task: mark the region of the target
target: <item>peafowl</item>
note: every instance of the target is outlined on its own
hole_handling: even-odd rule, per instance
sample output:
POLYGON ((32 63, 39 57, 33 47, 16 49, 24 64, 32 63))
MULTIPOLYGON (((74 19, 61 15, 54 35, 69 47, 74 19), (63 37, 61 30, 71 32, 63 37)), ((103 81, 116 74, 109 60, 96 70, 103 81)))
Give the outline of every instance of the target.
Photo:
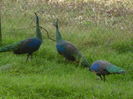
POLYGON ((96 61, 91 65, 89 69, 91 70, 89 71, 92 71, 96 73, 96 75, 100 77, 102 81, 103 79, 105 81, 106 80, 105 76, 111 74, 120 74, 125 73, 125 70, 110 63, 106 61, 98 60, 96 61))
POLYGON ((59 30, 58 22, 58 18, 55 23, 54 24, 55 28, 56 26, 56 46, 57 52, 61 55, 65 57, 65 59, 69 60, 70 61, 74 61, 80 63, 82 66, 87 67, 89 66, 89 62, 87 60, 80 52, 74 45, 69 42, 65 40, 64 41, 59 30))
POLYGON ((37 51, 39 49, 42 42, 42 36, 41 31, 39 25, 39 18, 35 12, 36 22, 36 37, 25 39, 27 40, 24 40, 11 44, 0 48, 0 52, 4 52, 13 51, 14 54, 27 54, 27 57, 26 62, 28 60, 29 56, 32 57, 33 52, 37 51))

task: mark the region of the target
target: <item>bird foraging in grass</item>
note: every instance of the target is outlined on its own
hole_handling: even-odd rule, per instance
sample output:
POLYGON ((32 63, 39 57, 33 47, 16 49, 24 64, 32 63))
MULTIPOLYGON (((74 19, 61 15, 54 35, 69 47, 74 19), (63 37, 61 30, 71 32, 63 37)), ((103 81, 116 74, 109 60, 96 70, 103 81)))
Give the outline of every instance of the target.
POLYGON ((42 44, 42 35, 39 25, 39 18, 37 14, 35 12, 36 26, 36 37, 26 39, 12 44, 5 46, 0 48, 0 52, 7 52, 11 51, 15 54, 27 54, 27 57, 26 62, 28 60, 29 56, 32 57, 32 54, 39 49, 41 44, 42 44))
POLYGON ((65 40, 64 41, 59 30, 58 20, 57 18, 56 23, 55 21, 53 25, 56 27, 56 48, 59 54, 65 57, 65 59, 69 60, 70 61, 74 61, 80 63, 82 66, 87 67, 89 66, 89 62, 87 60, 80 52, 73 44, 65 40))
POLYGON ((125 73, 125 70, 121 68, 106 61, 98 60, 96 61, 91 65, 89 69, 91 70, 89 71, 95 72, 97 76, 99 76, 101 79, 102 80, 106 81, 104 80, 106 80, 105 76, 111 74, 120 74, 125 73))

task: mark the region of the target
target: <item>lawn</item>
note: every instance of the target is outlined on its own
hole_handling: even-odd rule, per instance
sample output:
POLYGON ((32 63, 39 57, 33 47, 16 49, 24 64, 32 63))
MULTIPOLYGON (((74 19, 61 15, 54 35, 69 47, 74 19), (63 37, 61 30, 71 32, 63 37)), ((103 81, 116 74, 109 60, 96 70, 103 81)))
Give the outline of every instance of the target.
POLYGON ((109 4, 109 5, 102 0, 102 2, 96 2, 91 0, 87 2, 74 2, 70 1, 58 3, 47 3, 43 0, 39 2, 31 2, 31 0, 20 1, 16 2, 15 0, 10 1, 8 0, 3 0, 2 5, 2 37, 3 35, 1 47, 2 46, 9 44, 35 36, 35 23, 34 21, 35 17, 34 12, 37 12, 40 18, 40 22, 41 26, 47 29, 49 33, 50 37, 55 38, 55 27, 51 24, 58 18, 60 23, 59 24, 60 30, 64 39, 69 41, 76 45, 79 50, 86 56, 91 65, 95 60, 105 60, 125 69, 127 73, 120 75, 111 75, 107 77, 106 83, 98 79, 95 74, 82 67, 75 63, 67 61, 61 56, 56 52, 55 42, 48 39, 46 32, 42 29, 43 39, 43 43, 40 49, 34 54, 33 59, 26 62, 26 55, 15 55, 10 52, 4 53, 0 53, 0 95, 1 99, 132 99, 133 97, 133 60, 133 8, 129 2, 129 4, 121 2, 113 3, 109 4))

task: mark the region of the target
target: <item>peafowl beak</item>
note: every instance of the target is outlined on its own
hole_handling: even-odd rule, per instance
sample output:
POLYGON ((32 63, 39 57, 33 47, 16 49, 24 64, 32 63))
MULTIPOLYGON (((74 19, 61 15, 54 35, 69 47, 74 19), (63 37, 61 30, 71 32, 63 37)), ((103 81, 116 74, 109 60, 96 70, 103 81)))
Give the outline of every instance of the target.
POLYGON ((37 13, 35 12, 34 13, 37 17, 37 13))

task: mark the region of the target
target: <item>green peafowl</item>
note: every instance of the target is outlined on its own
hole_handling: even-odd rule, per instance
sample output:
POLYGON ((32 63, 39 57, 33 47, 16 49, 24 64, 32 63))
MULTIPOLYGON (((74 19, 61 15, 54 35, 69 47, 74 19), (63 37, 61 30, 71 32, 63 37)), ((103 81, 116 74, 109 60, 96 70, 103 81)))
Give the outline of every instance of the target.
POLYGON ((28 60, 29 56, 32 57, 33 52, 37 51, 40 47, 40 46, 42 43, 42 35, 39 25, 39 18, 35 12, 36 22, 36 37, 25 39, 27 40, 24 40, 11 44, 0 48, 0 52, 7 52, 11 51, 15 54, 27 54, 27 57, 26 62, 28 60))
POLYGON ((65 40, 64 41, 59 30, 58 22, 58 18, 54 24, 53 24, 56 28, 56 48, 59 54, 63 56, 68 60, 77 62, 81 64, 82 66, 87 67, 89 66, 89 62, 87 60, 80 52, 74 45, 69 42, 65 40))
POLYGON ((102 79, 100 80, 104 80, 105 81, 106 80, 105 76, 111 74, 120 74, 125 73, 125 70, 110 63, 106 61, 98 60, 96 61, 89 67, 90 71, 95 72, 97 76, 98 76, 102 79))

